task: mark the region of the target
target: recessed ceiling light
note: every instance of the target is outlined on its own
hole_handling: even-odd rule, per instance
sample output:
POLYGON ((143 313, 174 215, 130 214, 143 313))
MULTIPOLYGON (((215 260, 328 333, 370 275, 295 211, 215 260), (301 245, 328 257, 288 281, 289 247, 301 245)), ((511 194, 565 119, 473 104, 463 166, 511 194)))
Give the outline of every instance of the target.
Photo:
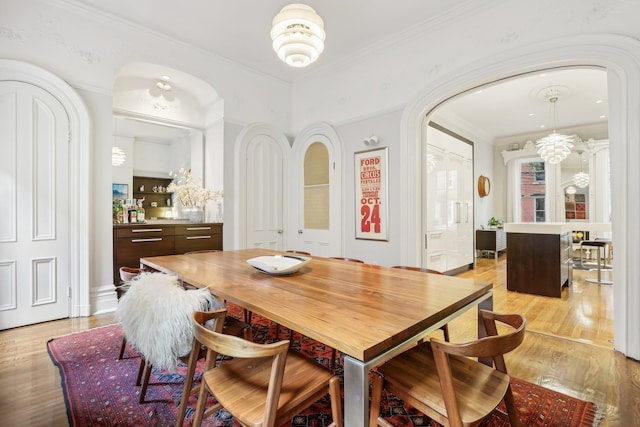
POLYGON ((603 103, 603 100, 598 100, 594 103, 598 104, 603 103))
POLYGON ((479 94, 483 92, 483 90, 478 90, 474 93, 479 94))
POLYGON ((603 115, 599 116, 600 119, 602 119, 606 118, 606 115, 603 115))
POLYGON ((529 113, 528 116, 531 117, 535 116, 535 114, 533 113, 529 113))
POLYGON ((542 128, 545 128, 545 125, 543 124, 538 127, 542 128))
POLYGON ((538 76, 540 77, 545 77, 548 75, 545 73, 543 73, 538 76))

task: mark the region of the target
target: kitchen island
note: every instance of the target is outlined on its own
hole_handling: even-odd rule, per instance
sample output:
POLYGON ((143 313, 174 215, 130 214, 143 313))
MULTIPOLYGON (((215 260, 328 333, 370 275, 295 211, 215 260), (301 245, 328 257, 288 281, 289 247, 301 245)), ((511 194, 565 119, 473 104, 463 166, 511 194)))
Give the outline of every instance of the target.
POLYGON ((572 281, 572 258, 571 254, 572 242, 572 237, 571 233, 576 224, 570 223, 545 223, 504 223, 504 229, 507 235, 507 246, 509 250, 507 258, 507 290, 560 298, 564 286, 570 288, 572 281))

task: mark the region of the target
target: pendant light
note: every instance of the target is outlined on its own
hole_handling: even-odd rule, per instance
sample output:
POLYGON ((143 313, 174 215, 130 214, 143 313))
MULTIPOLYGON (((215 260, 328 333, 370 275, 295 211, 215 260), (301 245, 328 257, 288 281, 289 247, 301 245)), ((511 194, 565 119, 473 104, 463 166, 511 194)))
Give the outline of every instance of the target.
POLYGON ((583 163, 584 159, 583 157, 583 153, 582 151, 578 153, 580 157, 580 172, 575 174, 573 177, 573 180, 576 186, 580 188, 584 188, 588 186, 589 184, 589 174, 585 173, 583 170, 583 163))
POLYGON ((292 67, 305 67, 317 60, 324 47, 325 33, 323 20, 312 7, 302 4, 291 4, 282 8, 272 21, 271 37, 273 41, 272 45, 279 58, 292 67))
POLYGON ((546 163, 555 164, 559 163, 569 155, 573 146, 572 142, 572 137, 565 135, 556 132, 557 120, 557 102, 559 98, 559 91, 551 87, 547 93, 547 98, 550 102, 553 121, 553 132, 549 135, 537 141, 538 153, 546 163))

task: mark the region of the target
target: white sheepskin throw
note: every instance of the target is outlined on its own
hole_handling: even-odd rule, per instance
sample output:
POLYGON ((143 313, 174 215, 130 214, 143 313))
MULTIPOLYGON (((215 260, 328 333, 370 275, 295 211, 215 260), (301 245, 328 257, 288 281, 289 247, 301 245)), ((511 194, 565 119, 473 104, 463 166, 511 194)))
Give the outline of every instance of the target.
POLYGON ((224 304, 211 295, 208 289, 186 290, 181 286, 177 277, 161 273, 143 273, 137 280, 130 282, 128 289, 118 302, 117 317, 122 324, 123 331, 128 343, 142 355, 147 362, 158 368, 174 370, 179 357, 187 355, 191 349, 194 336, 193 332, 192 315, 193 311, 204 311, 224 308, 224 304))

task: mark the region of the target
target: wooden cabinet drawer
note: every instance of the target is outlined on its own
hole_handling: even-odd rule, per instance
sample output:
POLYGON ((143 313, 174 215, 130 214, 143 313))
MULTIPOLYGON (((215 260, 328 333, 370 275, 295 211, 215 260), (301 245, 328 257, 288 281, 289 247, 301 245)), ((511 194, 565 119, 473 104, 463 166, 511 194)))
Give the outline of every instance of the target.
POLYGON ((175 254, 181 254, 192 251, 209 250, 222 250, 222 234, 203 234, 197 235, 189 235, 175 236, 175 254))
POLYGON ((217 224, 193 224, 189 225, 179 225, 175 226, 175 236, 186 235, 203 235, 222 234, 222 229, 221 225, 217 224))
POLYGON ((126 238, 116 239, 114 249, 114 257, 116 260, 116 264, 114 268, 114 277, 115 283, 119 283, 119 275, 118 271, 120 267, 124 266, 137 268, 140 263, 140 258, 152 256, 159 256, 173 253, 174 243, 174 236, 162 236, 158 235, 153 237, 145 236, 138 236, 131 238, 126 238))
POLYGON ((116 239, 125 238, 137 238, 141 236, 173 236, 174 232, 174 228, 165 226, 143 225, 137 225, 133 226, 120 228, 115 229, 116 233, 116 239))

